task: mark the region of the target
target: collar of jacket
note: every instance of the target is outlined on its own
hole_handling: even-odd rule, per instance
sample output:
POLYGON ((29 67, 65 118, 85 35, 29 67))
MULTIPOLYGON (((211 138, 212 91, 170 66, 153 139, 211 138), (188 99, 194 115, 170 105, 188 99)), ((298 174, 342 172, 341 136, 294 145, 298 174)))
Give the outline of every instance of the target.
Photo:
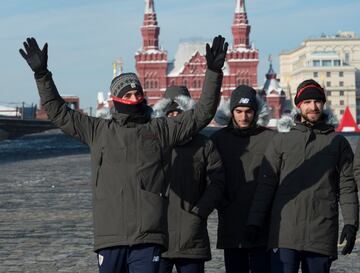
POLYGON ((117 113, 112 113, 112 119, 122 126, 129 125, 129 127, 133 127, 137 124, 143 124, 149 122, 150 118, 150 113, 146 113, 142 115, 133 115, 121 113, 119 113, 115 112, 117 113))
MULTIPOLYGON (((301 119, 300 110, 297 108, 292 110, 290 114, 284 114, 278 121, 277 128, 279 132, 288 132, 299 123, 301 123, 300 121, 301 119)), ((324 123, 333 127, 334 127, 338 124, 338 120, 337 119, 334 115, 331 110, 327 109, 325 109, 321 118, 322 123, 324 123)))
POLYGON ((295 126, 291 129, 294 130, 298 130, 302 132, 305 132, 310 130, 314 132, 315 133, 322 134, 326 134, 334 131, 335 130, 333 126, 324 122, 325 121, 320 121, 316 123, 313 125, 309 123, 296 121, 295 124, 295 126))
POLYGON ((236 124, 235 126, 235 120, 234 122, 233 120, 233 118, 227 127, 228 131, 237 136, 244 137, 250 136, 252 135, 256 135, 261 132, 263 131, 264 127, 257 125, 256 124, 249 127, 250 128, 243 129, 239 128, 236 124))

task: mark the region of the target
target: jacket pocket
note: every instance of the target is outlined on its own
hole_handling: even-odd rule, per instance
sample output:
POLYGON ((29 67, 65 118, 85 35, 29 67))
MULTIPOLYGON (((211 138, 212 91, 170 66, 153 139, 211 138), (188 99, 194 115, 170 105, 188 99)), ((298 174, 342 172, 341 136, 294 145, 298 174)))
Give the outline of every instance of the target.
POLYGON ((94 230, 95 236, 123 236, 125 233, 124 225, 123 205, 120 198, 111 197, 103 200, 96 200, 94 203, 94 230))
POLYGON ((318 242, 323 244, 332 245, 336 245, 338 234, 338 204, 334 201, 326 200, 322 199, 318 199, 314 204, 314 210, 313 217, 311 223, 312 232, 310 232, 310 236, 313 242, 318 242))
POLYGON ((200 216, 182 209, 181 210, 181 217, 180 244, 180 249, 203 248, 207 246, 209 240, 207 233, 206 220, 203 220, 200 216))
POLYGON ((139 206, 140 230, 141 232, 152 233, 166 233, 167 229, 166 212, 167 214, 167 200, 158 193, 149 192, 144 190, 139 187, 139 201, 138 199, 139 206))
POLYGON ((95 199, 100 200, 111 198, 115 196, 119 196, 122 190, 123 186, 123 180, 121 171, 123 170, 123 166, 125 162, 126 149, 121 148, 117 148, 113 150, 108 149, 104 148, 101 152, 101 160, 98 168, 96 172, 95 189, 95 199))
POLYGON ((96 164, 95 179, 95 185, 97 188, 99 178, 99 174, 101 166, 102 166, 103 158, 103 147, 100 152, 100 154, 99 158, 96 163, 98 164, 96 164))
POLYGON ((92 172, 91 171, 92 179, 92 185, 93 189, 96 188, 98 182, 100 169, 102 165, 103 161, 103 148, 101 148, 100 151, 97 152, 92 154, 92 164, 91 168, 92 172))

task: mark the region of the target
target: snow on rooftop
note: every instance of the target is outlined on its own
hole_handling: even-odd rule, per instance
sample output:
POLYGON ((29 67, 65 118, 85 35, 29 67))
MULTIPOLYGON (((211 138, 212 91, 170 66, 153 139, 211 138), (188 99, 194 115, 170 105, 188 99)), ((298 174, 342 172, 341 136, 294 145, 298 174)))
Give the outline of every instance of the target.
POLYGON ((253 47, 249 48, 242 47, 238 47, 236 48, 232 48, 228 51, 233 52, 253 52, 258 50, 253 47))
MULTIPOLYGON (((185 43, 180 43, 177 52, 176 52, 174 61, 170 64, 169 65, 168 72, 168 76, 178 76, 184 68, 186 62, 188 62, 198 51, 201 55, 205 56, 206 54, 206 43, 204 42, 183 42, 185 43)), ((225 62, 223 70, 224 75, 229 75, 229 66, 227 62, 225 62)))
POLYGON ((271 95, 270 92, 274 91, 279 94, 280 96, 282 92, 282 88, 281 88, 279 83, 276 79, 272 79, 271 78, 270 83, 268 87, 266 91, 265 89, 267 95, 271 95))
MULTIPOLYGON (((186 62, 188 62, 198 51, 201 55, 205 56, 206 54, 206 42, 182 42, 184 43, 180 43, 177 51, 175 55, 175 58, 172 63, 169 64, 168 69, 168 76, 177 76, 181 73, 184 68, 186 62)), ((225 76, 230 74, 230 69, 228 64, 226 60, 223 68, 223 72, 225 76)))
POLYGON ((205 43, 203 42, 183 42, 185 43, 180 43, 176 53, 175 58, 171 67, 172 68, 169 72, 168 76, 177 76, 183 70, 184 66, 184 64, 190 60, 192 56, 194 56, 198 51, 201 55, 205 55, 206 53, 205 43))
POLYGON ((141 48, 136 52, 136 55, 143 54, 151 54, 166 53, 166 51, 159 49, 154 48, 152 49, 145 50, 141 48))
POLYGON ((0 116, 5 116, 9 117, 10 116, 12 117, 21 116, 20 112, 20 108, 19 107, 15 107, 1 106, 0 104, 0 116))

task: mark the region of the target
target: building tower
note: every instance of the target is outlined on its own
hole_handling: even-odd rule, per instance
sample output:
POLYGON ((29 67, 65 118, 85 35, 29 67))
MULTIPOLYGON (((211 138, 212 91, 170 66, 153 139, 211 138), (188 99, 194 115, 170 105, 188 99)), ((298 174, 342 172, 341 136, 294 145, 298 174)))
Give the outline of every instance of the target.
POLYGON ((261 95, 271 109, 271 119, 280 119, 284 110, 285 102, 286 96, 285 98, 285 93, 281 87, 277 78, 277 75, 273 69, 272 62, 269 57, 270 66, 269 64, 269 69, 266 75, 266 80, 264 85, 261 91, 261 95))
MULTIPOLYGON (((179 46, 173 61, 168 62, 167 52, 161 49, 159 45, 159 39, 160 29, 158 25, 154 4, 154 0, 145 0, 145 11, 143 24, 141 28, 141 33, 143 41, 141 49, 135 54, 137 73, 142 84, 149 103, 151 105, 161 98, 167 86, 178 85, 186 85, 195 101, 200 97, 206 70, 205 46, 206 42, 202 41, 182 42, 179 46)), ((235 11, 232 28, 233 38, 233 45, 228 49, 227 56, 223 71, 224 75, 222 87, 222 94, 226 99, 230 96, 232 91, 240 84, 247 84, 257 89, 257 73, 258 59, 259 51, 249 42, 250 26, 248 22, 245 4, 245 0, 236 0, 235 11)))
POLYGON ((135 54, 137 72, 144 89, 145 96, 147 96, 150 104, 162 97, 162 94, 166 87, 167 57, 167 52, 160 49, 159 44, 160 27, 158 25, 156 12, 155 11, 154 0, 145 0, 145 5, 144 20, 141 28, 142 40, 143 38, 142 48, 135 54))
POLYGON ((236 4, 235 13, 234 19, 232 27, 233 41, 233 47, 236 48, 250 48, 249 42, 250 26, 248 23, 247 15, 245 5, 245 0, 236 0, 236 4))
POLYGON ((123 73, 123 59, 121 58, 116 59, 113 63, 113 78, 117 77, 118 76, 122 73, 123 73))
POLYGON ((259 52, 254 46, 250 44, 250 39, 249 37, 251 28, 248 21, 245 5, 245 0, 236 0, 235 12, 232 26, 233 44, 229 50, 227 56, 227 75, 225 74, 223 85, 223 97, 229 97, 231 93, 238 85, 243 84, 249 85, 257 89, 257 71, 259 52))

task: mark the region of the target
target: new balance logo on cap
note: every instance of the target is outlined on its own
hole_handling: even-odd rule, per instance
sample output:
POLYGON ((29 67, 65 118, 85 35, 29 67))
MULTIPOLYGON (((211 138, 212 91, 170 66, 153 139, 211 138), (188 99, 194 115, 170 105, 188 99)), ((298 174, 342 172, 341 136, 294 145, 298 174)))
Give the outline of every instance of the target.
POLYGON ((136 88, 136 84, 135 83, 131 83, 131 88, 136 88))
POLYGON ((250 101, 250 99, 248 98, 242 98, 239 100, 239 104, 248 104, 250 101))

